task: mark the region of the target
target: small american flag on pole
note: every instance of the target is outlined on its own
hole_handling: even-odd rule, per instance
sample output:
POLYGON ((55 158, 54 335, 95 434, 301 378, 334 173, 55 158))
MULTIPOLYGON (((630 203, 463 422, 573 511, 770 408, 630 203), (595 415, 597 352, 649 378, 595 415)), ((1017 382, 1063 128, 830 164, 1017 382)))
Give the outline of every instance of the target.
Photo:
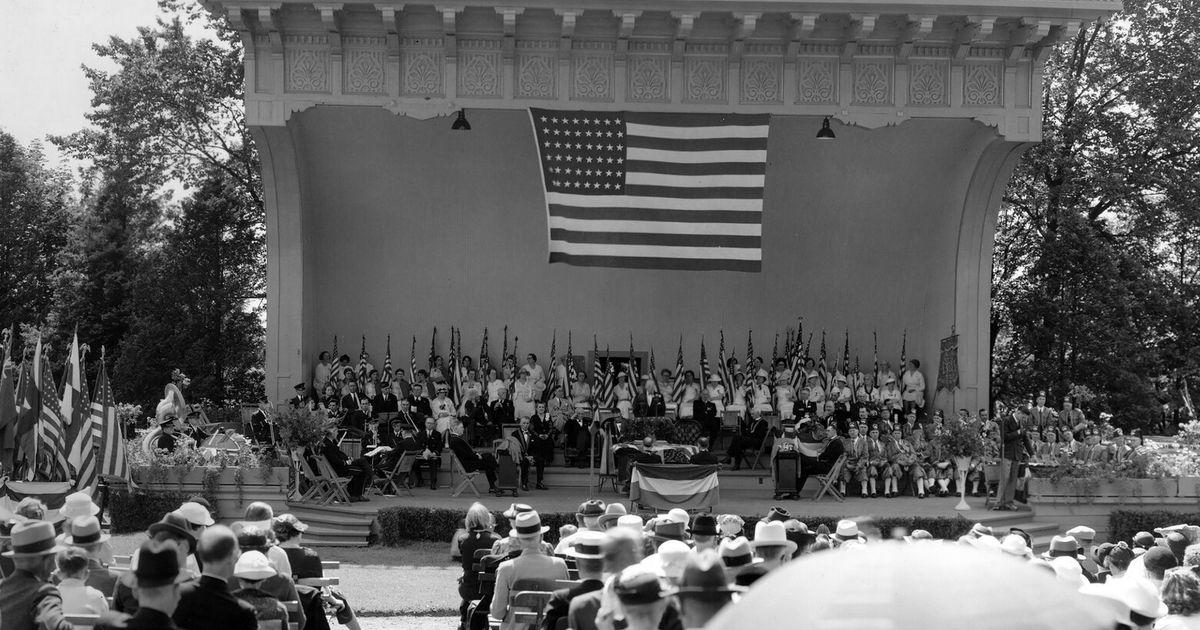
POLYGON ((648 269, 761 271, 762 204, 770 117, 766 114, 667 114, 663 113, 556 111, 530 108, 539 151, 548 212, 549 261, 575 265, 648 269))

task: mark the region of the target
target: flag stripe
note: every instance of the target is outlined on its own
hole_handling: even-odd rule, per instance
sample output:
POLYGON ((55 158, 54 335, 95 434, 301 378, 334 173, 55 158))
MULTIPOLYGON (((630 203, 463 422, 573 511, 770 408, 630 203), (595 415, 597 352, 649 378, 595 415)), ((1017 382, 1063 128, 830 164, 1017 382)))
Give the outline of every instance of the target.
POLYGON ((718 125, 683 127, 670 126, 661 124, 645 124, 628 120, 626 127, 626 131, 630 138, 644 137, 668 139, 704 139, 725 138, 734 139, 743 138, 766 139, 769 129, 769 125, 718 125))
POLYGON ((551 208, 555 205, 586 208, 627 208, 656 210, 674 210, 686 212, 719 211, 752 212, 759 216, 762 209, 761 193, 757 199, 680 199, 634 196, 585 195, 553 192, 546 195, 551 208))
POLYGON ((660 258, 684 258, 697 257, 709 259, 749 260, 759 260, 761 256, 761 248, 732 248, 710 247, 668 246, 610 244, 566 243, 554 240, 551 245, 551 252, 559 252, 580 255, 591 255, 642 256, 660 258))
POLYGON ((721 229, 733 229, 736 224, 756 227, 755 233, 761 233, 760 213, 744 211, 661 209, 614 207, 577 207, 553 203, 550 207, 550 216, 552 221, 557 218, 564 220, 617 221, 627 226, 629 221, 639 221, 643 223, 673 223, 724 224, 721 229))
MULTIPOLYGON (((644 233, 688 235, 686 234, 705 235, 724 232, 731 235, 761 237, 761 224, 756 223, 746 224, 724 224, 720 222, 652 221, 642 221, 637 224, 638 231, 644 233)), ((549 222, 551 229, 587 231, 618 231, 630 228, 627 222, 618 220, 596 219, 580 219, 568 218, 551 215, 549 222)))
POLYGON ((715 163, 765 163, 767 155, 767 150, 718 150, 696 151, 676 151, 654 148, 640 148, 630 147, 626 152, 626 161, 652 161, 670 163, 706 164, 715 163))
POLYGON ((765 174, 765 162, 730 162, 690 163, 668 162, 653 160, 627 160, 625 166, 629 172, 686 175, 744 174, 765 174))
POLYGON ((722 187, 690 188, 670 186, 632 185, 625 186, 629 194, 637 196, 662 197, 672 197, 676 199, 702 199, 707 201, 726 200, 756 200, 757 206, 750 209, 761 210, 761 202, 763 195, 763 187, 722 187))
POLYGON ((629 150, 636 149, 645 149, 675 152, 688 152, 759 151, 765 152, 767 148, 767 137, 745 138, 664 138, 644 136, 637 136, 630 134, 626 140, 626 144, 629 150))
POLYGON ((737 114, 723 113, 709 114, 699 113, 682 116, 676 113, 662 112, 626 112, 624 115, 627 122, 640 125, 653 125, 677 127, 708 127, 720 125, 736 125, 760 127, 766 117, 759 114, 737 114))
POLYGON ((741 236, 717 234, 677 234, 618 232, 595 232, 579 231, 551 228, 551 240, 577 244, 648 245, 649 246, 695 248, 700 247, 749 248, 760 250, 762 238, 758 236, 741 236))
POLYGON ((631 185, 657 185, 673 187, 700 188, 710 191, 715 189, 732 188, 738 189, 745 188, 752 188, 758 192, 751 198, 762 198, 762 189, 765 183, 765 176, 760 174, 692 175, 682 175, 655 173, 643 173, 631 171, 626 175, 626 184, 631 185))
POLYGON ((663 258, 639 256, 580 255, 561 252, 550 252, 549 261, 566 263, 578 266, 601 267, 614 267, 636 269, 653 269, 699 271, 722 271, 761 272, 761 260, 708 260, 696 258, 663 258))

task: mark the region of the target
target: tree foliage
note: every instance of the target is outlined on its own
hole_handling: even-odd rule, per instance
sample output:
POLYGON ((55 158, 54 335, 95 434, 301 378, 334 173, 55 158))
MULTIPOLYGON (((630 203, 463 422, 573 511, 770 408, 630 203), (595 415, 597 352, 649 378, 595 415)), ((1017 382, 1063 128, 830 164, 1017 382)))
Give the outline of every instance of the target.
POLYGON ((1145 425, 1160 419, 1161 397, 1150 377, 1179 375, 1198 366, 1194 315, 1200 252, 1194 251, 1200 212, 1196 205, 1200 167, 1200 4, 1194 0, 1133 0, 1111 21, 1091 25, 1053 53, 1047 64, 1043 123, 1044 141, 1030 150, 1011 180, 1001 209, 993 265, 993 385, 997 396, 1025 399, 1041 388, 1060 396, 1081 385, 1098 395, 1092 410, 1116 411, 1118 424, 1145 425))

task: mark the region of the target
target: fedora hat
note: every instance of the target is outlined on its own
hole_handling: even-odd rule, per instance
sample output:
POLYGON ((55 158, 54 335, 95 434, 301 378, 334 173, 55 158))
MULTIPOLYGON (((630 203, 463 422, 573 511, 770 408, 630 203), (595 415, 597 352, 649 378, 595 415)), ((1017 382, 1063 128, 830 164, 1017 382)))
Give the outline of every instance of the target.
POLYGON ((772 506, 764 519, 770 521, 780 521, 780 522, 789 520, 791 516, 788 510, 782 507, 776 506, 772 506))
POLYGON ((12 527, 11 536, 11 550, 3 552, 3 557, 16 558, 25 558, 42 556, 56 553, 65 548, 56 543, 54 526, 47 521, 32 520, 18 522, 12 527))
POLYGON ((94 516, 83 516, 75 518, 71 523, 69 534, 65 536, 63 542, 68 545, 79 546, 105 542, 110 539, 110 535, 103 533, 98 518, 94 516))
POLYGON ((691 519, 687 511, 681 508, 674 508, 669 511, 665 517, 668 520, 684 524, 686 526, 691 519))
POLYGON ((745 566, 763 562, 754 556, 750 543, 745 537, 739 536, 733 539, 727 539, 722 541, 719 548, 719 555, 725 567, 731 569, 738 569, 745 566))
POLYGON ((714 550, 707 549, 690 555, 684 567, 679 588, 676 589, 676 595, 681 597, 690 596, 702 597, 724 593, 746 592, 746 587, 732 586, 727 582, 725 570, 719 553, 714 550))
POLYGON ((720 534, 715 517, 710 514, 698 514, 693 520, 690 528, 688 528, 687 533, 692 536, 716 536, 720 534))
POLYGON ((239 579, 254 580, 261 580, 274 576, 278 573, 272 566, 266 555, 259 551, 253 550, 242 553, 236 562, 233 574, 239 579))
POLYGON ((518 513, 513 520, 513 526, 510 532, 510 537, 517 538, 531 538, 542 535, 549 531, 549 527, 542 525, 540 515, 535 511, 518 513))
POLYGON ((213 526, 215 522, 208 509, 204 506, 196 502, 189 501, 182 504, 177 510, 191 525, 200 526, 213 526))
POLYGON ((175 544, 170 542, 150 540, 143 543, 131 562, 131 580, 122 580, 128 585, 136 579, 135 586, 147 588, 163 586, 184 581, 188 577, 181 570, 175 544))
POLYGON ((626 568, 619 574, 614 582, 613 591, 623 605, 649 604, 658 601, 673 594, 675 589, 664 588, 656 573, 641 564, 636 564, 626 568))
POLYGON ((851 540, 860 540, 863 538, 856 522, 848 519, 843 519, 838 522, 833 538, 839 541, 844 542, 851 540))
POLYGON ((187 542, 189 554, 194 553, 196 548, 196 537, 188 530, 186 518, 176 512, 167 513, 159 522, 150 525, 147 532, 152 538, 160 532, 165 532, 175 537, 187 542))
POLYGON ((910 542, 929 541, 933 540, 931 533, 923 529, 914 529, 911 534, 903 537, 906 542, 910 542))
POLYGON ((625 527, 642 533, 645 524, 641 516, 633 514, 620 515, 616 522, 616 527, 625 527))
POLYGON ((1087 546, 1094 540, 1096 533, 1094 529, 1086 526, 1080 525, 1066 531, 1066 535, 1075 538, 1081 546, 1087 546))
POLYGON ((1005 554, 1022 558, 1030 558, 1031 554, 1030 550, 1026 543, 1024 538, 1017 534, 1010 534, 1005 537, 1001 543, 1000 551, 1005 554))
POLYGON ((66 496, 62 507, 59 511, 59 516, 65 519, 75 518, 82 516, 91 516, 96 515, 100 512, 100 508, 93 502, 91 496, 83 492, 76 492, 66 496))
POLYGON ((11 515, 0 520, 0 540, 10 540, 12 535, 12 530, 16 524, 28 520, 24 517, 17 515, 11 515))
POLYGON ((771 521, 767 522, 759 521, 755 527, 754 539, 750 544, 755 551, 764 546, 781 546, 787 549, 786 553, 790 555, 796 551, 797 543, 788 539, 784 524, 779 521, 771 521))
POLYGON ((614 502, 606 506, 603 514, 599 517, 598 522, 600 526, 606 528, 612 525, 621 517, 627 515, 627 511, 624 505, 618 502, 614 502))
POLYGON ((570 556, 577 558, 592 559, 603 559, 602 546, 606 538, 604 533, 588 530, 584 530, 577 533, 572 539, 572 546, 566 553, 570 556))
POLYGON ((969 533, 972 536, 977 538, 984 536, 993 536, 993 531, 990 527, 986 526, 981 523, 975 523, 972 527, 969 533))
POLYGON ((245 550, 253 550, 257 549, 264 550, 269 546, 269 538, 266 530, 257 526, 248 526, 237 532, 236 535, 239 547, 245 550))
POLYGON ((709 376, 708 381, 709 382, 714 382, 718 383, 722 382, 722 380, 720 376, 714 373, 709 376))
POLYGON ((672 520, 660 520, 655 523, 653 537, 655 541, 662 542, 670 540, 681 541, 685 540, 686 530, 686 525, 672 520))
POLYGON ((582 517, 598 517, 605 514, 606 507, 604 502, 597 499, 593 499, 581 503, 576 513, 582 517))
POLYGON ((526 504, 512 503, 509 508, 502 513, 502 516, 510 520, 516 517, 516 515, 520 513, 533 511, 533 508, 526 504))
POLYGON ((286 513, 274 517, 272 529, 282 528, 286 528, 302 533, 308 530, 308 526, 291 513, 286 513))
POLYGON ((1057 557, 1068 557, 1076 559, 1085 559, 1078 552, 1078 543, 1072 536, 1061 536, 1057 535, 1052 538, 1048 551, 1042 554, 1043 559, 1050 560, 1057 557))

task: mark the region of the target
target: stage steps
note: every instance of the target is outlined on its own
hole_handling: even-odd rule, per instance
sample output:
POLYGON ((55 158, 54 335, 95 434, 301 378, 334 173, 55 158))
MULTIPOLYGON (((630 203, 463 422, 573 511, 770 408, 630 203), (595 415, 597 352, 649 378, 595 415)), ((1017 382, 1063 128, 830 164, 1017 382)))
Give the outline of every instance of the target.
POLYGON ((1018 511, 990 512, 986 515, 981 517, 978 522, 992 528, 995 535, 1002 540, 1010 528, 1019 528, 1029 534, 1032 539, 1034 553, 1039 554, 1048 550, 1051 539, 1062 531, 1061 527, 1057 522, 1046 520, 1039 520, 1031 509, 1025 508, 1018 511))
POLYGON ((370 503, 344 505, 340 504, 325 506, 307 503, 288 502, 288 510, 309 527, 303 536, 304 544, 316 547, 363 547, 367 546, 371 531, 371 526, 377 515, 379 508, 369 507, 370 503))

